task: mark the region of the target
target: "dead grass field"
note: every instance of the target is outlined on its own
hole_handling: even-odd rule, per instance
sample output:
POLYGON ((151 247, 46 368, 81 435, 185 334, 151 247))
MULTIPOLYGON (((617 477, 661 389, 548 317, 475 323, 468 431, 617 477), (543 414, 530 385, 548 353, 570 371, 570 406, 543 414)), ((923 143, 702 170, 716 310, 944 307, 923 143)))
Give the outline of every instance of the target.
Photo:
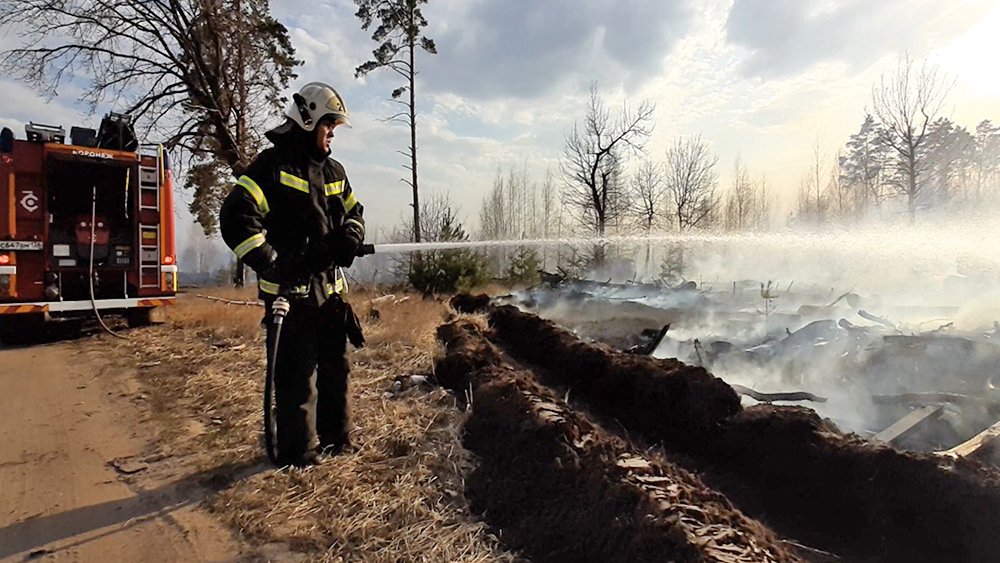
MULTIPOLYGON (((463 493, 465 475, 472 469, 472 456, 461 446, 459 430, 464 414, 445 390, 400 389, 394 385, 396 377, 430 373, 438 348, 434 331, 448 313, 443 303, 400 294, 376 305, 381 319, 368 317, 374 294, 355 291, 349 300, 363 319, 368 346, 352 352, 351 401, 355 428, 351 436, 354 448, 318 468, 276 470, 267 466, 261 443, 261 407, 264 367, 262 307, 229 305, 184 294, 167 310, 167 324, 130 332, 130 339, 112 342, 115 360, 138 367, 138 376, 157 419, 165 454, 190 456, 203 469, 260 467, 248 477, 225 483, 204 504, 254 545, 283 543, 309 561, 338 562, 460 561, 469 562, 503 562, 520 560, 508 551, 471 514, 463 493)), ((256 291, 212 290, 211 295, 233 300, 256 301, 256 291)))

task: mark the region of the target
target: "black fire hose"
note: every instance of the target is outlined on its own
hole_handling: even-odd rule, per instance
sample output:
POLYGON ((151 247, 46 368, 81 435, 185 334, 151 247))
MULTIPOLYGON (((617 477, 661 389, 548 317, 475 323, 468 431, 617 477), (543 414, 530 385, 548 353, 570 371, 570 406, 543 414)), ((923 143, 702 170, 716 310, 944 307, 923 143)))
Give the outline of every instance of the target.
POLYGON ((269 343, 271 348, 268 352, 264 396, 264 408, 265 446, 268 457, 273 464, 279 465, 276 438, 276 422, 273 410, 275 402, 271 397, 275 393, 274 384, 274 373, 277 360, 278 343, 284 318, 290 310, 290 302, 283 296, 279 296, 272 305, 272 321, 274 328, 274 335, 269 343))
MULTIPOLYGON (((275 396, 274 373, 277 361, 280 337, 283 320, 290 310, 290 303, 279 289, 279 295, 272 304, 271 308, 274 331, 273 339, 268 342, 266 373, 264 395, 264 439, 266 452, 269 459, 276 466, 280 465, 277 447, 276 433, 277 429, 274 409, 276 402, 275 396)), ((375 254, 374 244, 361 244, 356 255, 360 257, 375 254)))

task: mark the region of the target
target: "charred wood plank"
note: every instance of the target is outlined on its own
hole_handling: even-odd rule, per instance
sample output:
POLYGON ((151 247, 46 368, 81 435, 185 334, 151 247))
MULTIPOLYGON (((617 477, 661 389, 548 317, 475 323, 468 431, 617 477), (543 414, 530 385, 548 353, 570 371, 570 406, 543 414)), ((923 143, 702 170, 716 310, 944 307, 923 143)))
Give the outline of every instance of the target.
POLYGON ((655 336, 642 351, 642 355, 651 356, 656 350, 666 335, 670 328, 671 324, 669 323, 661 328, 655 336))
POLYGON ((994 447, 1000 445, 1000 420, 997 423, 977 435, 971 439, 959 445, 939 453, 950 456, 964 458, 978 456, 989 451, 993 451, 994 447))
POLYGON ((923 425, 938 419, 944 411, 943 405, 928 405, 916 409, 874 436, 871 440, 886 443, 895 444, 916 431, 923 425))

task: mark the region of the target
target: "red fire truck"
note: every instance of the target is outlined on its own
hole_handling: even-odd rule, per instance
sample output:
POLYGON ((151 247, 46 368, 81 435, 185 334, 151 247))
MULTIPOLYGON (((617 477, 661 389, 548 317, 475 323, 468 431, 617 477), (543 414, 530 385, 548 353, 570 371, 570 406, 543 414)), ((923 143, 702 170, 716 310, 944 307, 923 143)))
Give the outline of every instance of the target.
POLYGON ((139 145, 127 116, 110 114, 103 120, 99 131, 73 127, 68 145, 62 128, 28 123, 25 140, 15 139, 11 129, 0 131, 0 338, 46 319, 91 316, 94 310, 125 315, 131 325, 148 324, 154 308, 170 304, 176 294, 177 274, 170 161, 161 146, 139 145))

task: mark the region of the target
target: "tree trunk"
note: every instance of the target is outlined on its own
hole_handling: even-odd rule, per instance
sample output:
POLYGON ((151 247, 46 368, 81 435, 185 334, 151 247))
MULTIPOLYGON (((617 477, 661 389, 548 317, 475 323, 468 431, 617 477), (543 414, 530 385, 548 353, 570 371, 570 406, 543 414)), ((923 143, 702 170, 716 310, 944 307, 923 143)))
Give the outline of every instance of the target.
POLYGON ((649 239, 650 234, 647 230, 646 250, 645 263, 645 270, 648 275, 650 267, 651 255, 651 242, 649 239))
POLYGON ((915 216, 917 204, 917 177, 915 157, 912 155, 916 152, 914 150, 908 160, 907 165, 907 199, 909 219, 912 225, 915 221, 915 216))
MULTIPOLYGON (((413 202, 414 242, 421 242, 420 210, 418 188, 417 157, 416 126, 415 93, 415 72, 414 68, 415 56, 415 35, 409 34, 409 89, 410 99, 409 103, 411 144, 411 172, 413 196, 413 202)), ((411 10, 411 24, 413 15, 411 10)))

